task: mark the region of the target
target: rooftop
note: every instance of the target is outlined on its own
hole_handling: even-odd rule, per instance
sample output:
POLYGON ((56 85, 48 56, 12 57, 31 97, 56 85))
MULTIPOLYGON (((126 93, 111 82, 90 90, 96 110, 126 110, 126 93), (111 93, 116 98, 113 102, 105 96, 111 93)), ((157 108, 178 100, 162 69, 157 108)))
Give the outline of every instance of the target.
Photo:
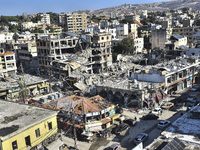
POLYGON ((174 138, 175 136, 179 138, 181 140, 194 143, 200 144, 200 137, 199 139, 200 132, 199 127, 200 129, 200 118, 198 117, 200 114, 200 106, 198 105, 194 107, 190 110, 190 111, 186 113, 181 117, 174 122, 171 127, 170 127, 165 131, 161 133, 167 137, 174 138))
POLYGON ((56 115, 57 113, 57 112, 50 110, 45 109, 22 104, 11 102, 0 100, 0 136, 4 137, 3 140, 5 140, 8 138, 13 136, 19 132, 22 132, 22 130, 26 130, 26 129, 31 127, 32 124, 39 123, 42 121, 40 120, 45 120, 56 115))
POLYGON ((55 101, 51 101, 51 102, 44 105, 43 106, 47 108, 59 110, 61 109, 67 111, 71 111, 70 107, 75 109, 73 111, 77 114, 83 115, 84 114, 92 112, 97 112, 105 109, 111 107, 112 104, 109 102, 105 100, 105 99, 98 95, 90 98, 73 95, 71 96, 65 97, 57 100, 55 101))
MULTIPOLYGON (((15 75, 10 78, 6 80, 8 81, 0 81, 0 91, 8 89, 16 88, 19 87, 19 84, 17 83, 20 78, 22 79, 23 77, 23 75, 15 75)), ((27 74, 24 74, 24 77, 26 85, 29 85, 39 83, 45 81, 47 80, 41 77, 31 75, 27 74)))

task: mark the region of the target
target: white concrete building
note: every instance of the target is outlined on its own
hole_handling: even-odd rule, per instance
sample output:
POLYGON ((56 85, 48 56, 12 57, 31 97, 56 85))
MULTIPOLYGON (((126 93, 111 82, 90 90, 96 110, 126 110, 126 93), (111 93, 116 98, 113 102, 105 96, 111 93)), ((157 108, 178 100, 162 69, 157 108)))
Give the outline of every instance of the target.
POLYGON ((39 15, 42 17, 41 20, 41 24, 50 24, 50 16, 51 15, 47 14, 44 13, 39 15))
POLYGON ((21 23, 21 25, 22 29, 26 30, 27 29, 35 29, 33 28, 38 27, 38 24, 37 23, 29 22, 25 22, 21 23))
POLYGON ((172 34, 169 40, 166 44, 166 49, 169 50, 173 50, 183 47, 187 47, 187 37, 184 37, 178 34, 172 34))
POLYGON ((142 53, 142 51, 144 47, 144 38, 135 38, 134 41, 134 45, 136 53, 142 53))
POLYGON ((7 76, 14 74, 16 74, 17 70, 15 57, 15 53, 13 52, 5 52, 4 49, 0 49, 0 76, 4 77, 7 76))
POLYGON ((128 36, 129 32, 128 28, 128 24, 120 24, 120 25, 116 27, 116 32, 117 38, 123 38, 128 36))

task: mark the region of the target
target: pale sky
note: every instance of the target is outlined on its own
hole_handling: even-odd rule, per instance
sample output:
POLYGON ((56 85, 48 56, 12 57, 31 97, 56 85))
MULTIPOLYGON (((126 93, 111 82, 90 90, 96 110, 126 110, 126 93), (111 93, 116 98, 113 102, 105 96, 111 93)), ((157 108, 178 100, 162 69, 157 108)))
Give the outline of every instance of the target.
POLYGON ((79 10, 93 10, 98 9, 115 6, 121 5, 126 3, 127 4, 135 4, 150 3, 155 2, 166 1, 168 0, 0 0, 0 15, 13 16, 18 15, 22 15, 23 12, 26 12, 28 14, 35 14, 41 12, 43 13, 48 12, 53 12, 57 13, 64 12, 71 12, 79 10))

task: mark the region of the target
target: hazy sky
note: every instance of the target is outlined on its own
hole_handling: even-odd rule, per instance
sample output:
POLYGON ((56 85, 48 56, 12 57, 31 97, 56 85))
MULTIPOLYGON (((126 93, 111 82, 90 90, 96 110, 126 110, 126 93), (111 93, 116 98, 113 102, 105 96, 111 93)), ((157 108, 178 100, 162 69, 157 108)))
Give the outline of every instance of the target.
POLYGON ((5 15, 9 16, 20 15, 24 12, 28 14, 35 14, 41 12, 43 13, 52 11, 57 13, 64 12, 70 12, 80 10, 87 10, 85 9, 91 10, 109 7, 113 6, 117 6, 123 4, 135 4, 150 3, 155 2, 166 1, 168 0, 0 0, 0 15, 5 15))

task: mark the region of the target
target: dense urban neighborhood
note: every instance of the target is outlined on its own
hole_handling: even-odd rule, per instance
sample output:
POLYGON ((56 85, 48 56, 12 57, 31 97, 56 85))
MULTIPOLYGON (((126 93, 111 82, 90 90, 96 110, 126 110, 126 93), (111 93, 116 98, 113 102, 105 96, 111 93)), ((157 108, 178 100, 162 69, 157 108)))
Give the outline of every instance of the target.
POLYGON ((133 150, 200 150, 200 12, 199 8, 200 2, 193 0, 180 1, 185 5, 181 5, 179 1, 171 0, 171 1, 140 5, 126 4, 119 6, 96 10, 84 10, 68 13, 62 12, 58 13, 52 12, 29 14, 25 12, 20 15, 12 16, 0 15, 0 150, 133 150))

